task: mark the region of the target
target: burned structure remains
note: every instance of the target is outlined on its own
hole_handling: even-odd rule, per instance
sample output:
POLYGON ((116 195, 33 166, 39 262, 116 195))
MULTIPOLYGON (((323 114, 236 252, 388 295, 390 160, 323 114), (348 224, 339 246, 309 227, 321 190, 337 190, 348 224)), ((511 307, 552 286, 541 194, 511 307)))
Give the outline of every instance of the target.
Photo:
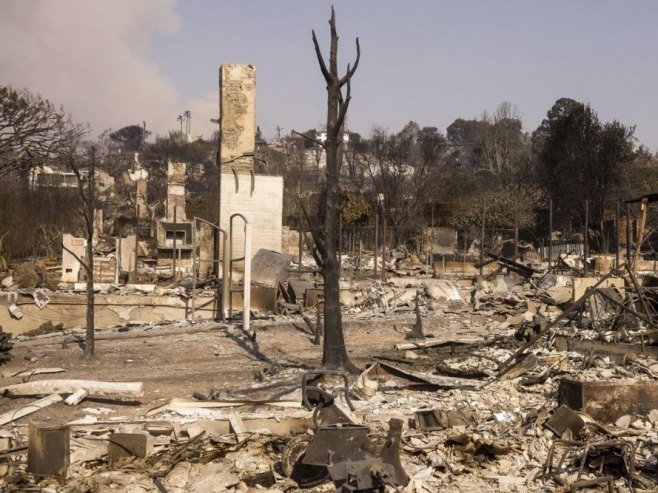
MULTIPOLYGON (((355 158, 360 137, 344 127, 355 63, 343 78, 337 77, 335 20, 332 9, 329 69, 313 34, 321 71, 332 92, 329 104, 336 112, 327 129, 265 141, 256 124, 256 67, 224 62, 219 71, 219 139, 199 144, 189 159, 133 151, 121 153, 122 170, 114 176, 102 170, 92 241, 78 230, 42 229, 51 253, 6 263, 0 237, 0 491, 84 492, 193 492, 236 491, 438 492, 658 491, 658 266, 650 244, 656 193, 622 200, 593 226, 589 198, 583 202, 582 227, 569 236, 554 228, 554 211, 563 206, 549 198, 536 241, 522 234, 516 198, 506 227, 491 227, 496 198, 458 205, 465 221, 447 221, 435 211, 436 197, 412 210, 404 201, 437 175, 425 175, 415 183, 403 159, 399 176, 409 187, 388 187, 381 162, 371 168, 371 201, 359 200, 366 172, 356 172, 359 159, 376 161, 372 146, 355 158), (326 204, 329 189, 337 223, 307 205, 326 204), (93 293, 93 338, 85 330, 88 287, 93 293), (344 365, 320 367, 327 352, 344 351, 344 365), (325 337, 331 316, 342 317, 340 338, 325 337), (96 340, 96 358, 82 358, 81 347, 96 340), (394 219, 404 212, 415 229, 410 233, 394 219), (296 179, 296 202, 291 206, 288 180, 296 179), (336 291, 327 296, 328 278, 336 282, 336 291), (414 221, 424 206, 428 221, 414 221), (314 181, 322 185, 308 192, 303 185, 314 181), (84 269, 92 245, 93 268, 84 269), (323 263, 337 261, 329 276, 323 263)), ((68 173, 44 165, 30 173, 25 189, 41 192, 77 187, 68 173)), ((432 130, 408 128, 406 146, 416 164, 427 158, 421 137, 438 137, 432 130)), ((187 132, 174 133, 173 144, 195 145, 187 111, 187 132)), ((144 143, 146 128, 132 128, 144 143)), ((433 145, 445 152, 445 142, 437 138, 433 145)), ((381 133, 382 146, 396 144, 381 133)))

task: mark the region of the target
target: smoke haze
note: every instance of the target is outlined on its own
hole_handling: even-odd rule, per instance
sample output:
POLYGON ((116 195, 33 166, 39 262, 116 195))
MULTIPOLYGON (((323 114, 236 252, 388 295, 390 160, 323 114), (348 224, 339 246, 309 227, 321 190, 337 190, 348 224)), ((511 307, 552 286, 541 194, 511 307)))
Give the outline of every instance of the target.
POLYGON ((186 109, 191 110, 195 133, 213 131, 208 119, 217 114, 216 94, 192 101, 181 101, 174 86, 148 58, 150 43, 156 33, 174 33, 179 29, 180 19, 174 11, 174 0, 94 0, 6 0, 0 3, 0 30, 2 37, 0 44, 0 83, 40 94, 70 114, 76 122, 90 124, 94 136, 108 128, 117 129, 128 124, 141 124, 145 119, 149 130, 160 133, 177 127, 176 116, 186 109))

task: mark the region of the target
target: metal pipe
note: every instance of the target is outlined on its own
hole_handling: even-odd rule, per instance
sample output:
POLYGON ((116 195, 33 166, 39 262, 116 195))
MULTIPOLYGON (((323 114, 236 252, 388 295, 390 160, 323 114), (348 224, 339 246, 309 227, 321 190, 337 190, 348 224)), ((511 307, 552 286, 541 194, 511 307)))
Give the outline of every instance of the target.
MULTIPOLYGON (((232 269, 233 261, 233 216, 231 216, 229 220, 229 238, 228 261, 228 280, 229 292, 228 303, 229 307, 228 318, 231 321, 233 317, 232 302, 232 297, 230 291, 232 287, 233 279, 233 267, 232 269)), ((226 261, 226 255, 225 258, 226 261)))
MULTIPOLYGON (((236 217, 240 217, 246 225, 248 222, 245 216, 239 213, 235 213, 230 216, 229 222, 230 226, 229 231, 229 271, 229 286, 232 286, 233 272, 232 265, 234 261, 233 256, 233 221, 236 217)), ((245 241, 244 247, 245 255, 244 259, 245 265, 244 272, 246 276, 248 268, 250 272, 251 264, 250 266, 251 256, 251 245, 249 245, 249 258, 246 257, 247 239, 246 234, 247 230, 245 225, 245 241)), ((229 290, 229 318, 232 318, 232 297, 229 290)), ((243 307, 243 318, 244 316, 244 305, 243 307)), ((243 305, 245 300, 243 295, 243 305)), ((243 285, 245 280, 243 276, 243 285)))
POLYGON ((221 255, 222 252, 218 246, 213 249, 213 268, 213 272, 219 273, 219 263, 222 263, 222 291, 221 298, 222 304, 221 308, 222 310, 221 317, 222 321, 225 321, 228 311, 228 304, 230 293, 230 286, 227 280, 229 277, 229 261, 227 261, 228 243, 228 235, 226 231, 222 229, 217 225, 211 222, 198 217, 194 217, 195 228, 197 222, 205 224, 214 229, 217 242, 223 237, 223 258, 221 255), (217 253, 217 258, 214 257, 215 253, 217 253))
POLYGON ((140 207, 139 203, 136 208, 137 212, 136 222, 135 235, 135 242, 134 265, 134 277, 133 282, 136 282, 137 273, 138 257, 138 252, 139 230, 139 223, 140 207))
POLYGON ((197 222, 193 219, 192 226, 192 283, 191 306, 191 317, 192 321, 195 321, 195 312, 196 290, 196 279, 197 257, 197 222))
POLYGON ((176 280, 176 245, 177 223, 177 206, 174 205, 173 212, 173 238, 172 261, 172 271, 174 283, 176 280))
POLYGON ((251 226, 245 219, 244 231, 245 235, 244 252, 244 263, 243 292, 243 329, 248 335, 250 326, 250 307, 251 261, 251 226))
POLYGON ((224 233, 222 267, 222 286, 223 290, 222 295, 222 321, 225 321, 229 313, 230 293, 230 284, 228 281, 230 277, 230 264, 229 241, 228 236, 225 231, 221 230, 224 233))

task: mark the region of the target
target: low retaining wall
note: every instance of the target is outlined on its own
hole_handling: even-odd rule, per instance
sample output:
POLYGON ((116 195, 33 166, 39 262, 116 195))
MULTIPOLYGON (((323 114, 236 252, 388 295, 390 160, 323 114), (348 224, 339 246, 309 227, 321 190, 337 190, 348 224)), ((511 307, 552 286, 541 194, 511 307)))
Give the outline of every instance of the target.
MULTIPOLYGON (((191 301, 173 296, 141 295, 110 295, 96 294, 95 299, 95 324, 97 328, 112 327, 130 322, 143 323, 182 320, 191 314, 191 301)), ((82 327, 86 326, 86 294, 49 294, 50 301, 43 309, 39 309, 31 295, 19 295, 15 303, 24 316, 19 320, 12 317, 7 307, 0 305, 0 325, 4 331, 16 335, 35 329, 49 321, 56 325, 62 323, 66 329, 82 327)), ((214 298, 198 297, 195 303, 195 319, 213 319, 215 315, 214 298)))

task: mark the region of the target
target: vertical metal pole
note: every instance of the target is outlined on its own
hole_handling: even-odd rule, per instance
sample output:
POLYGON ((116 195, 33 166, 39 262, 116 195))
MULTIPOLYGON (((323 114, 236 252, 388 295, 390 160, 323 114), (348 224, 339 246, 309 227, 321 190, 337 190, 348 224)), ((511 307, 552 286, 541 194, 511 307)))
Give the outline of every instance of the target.
POLYGON ((225 252, 224 257, 228 264, 228 277, 229 295, 228 300, 229 316, 229 320, 232 320, 233 316, 232 294, 231 291, 232 288, 233 270, 233 217, 230 218, 229 235, 229 239, 228 258, 225 252))
POLYGON ((548 265, 550 270, 552 266, 553 242, 553 203, 552 198, 549 201, 549 234, 548 257, 548 265))
MULTIPOLYGON (((230 300, 230 266, 229 239, 225 231, 223 237, 223 246, 222 269, 222 286, 223 290, 222 297, 222 319, 224 322, 229 314, 230 300)), ((221 237, 221 233, 220 231, 219 237, 221 237)))
POLYGON ((174 283, 176 280, 176 246, 177 224, 177 206, 174 206, 173 211, 173 238, 172 261, 172 271, 174 283))
POLYGON ((378 258, 379 240, 379 214, 380 213, 376 212, 375 221, 375 237, 374 260, 374 277, 376 280, 378 276, 377 274, 378 270, 377 265, 378 258))
POLYGON ((485 231, 486 211, 486 207, 483 199, 482 208, 481 234, 480 249, 480 264, 479 273, 481 277, 483 274, 484 253, 485 231))
POLYGON ((301 270, 302 263, 302 259, 304 240, 304 236, 303 223, 300 219, 299 232, 299 256, 298 265, 301 270))
POLYGON ((584 277, 586 277, 588 271, 587 260, 589 256, 589 246, 588 235, 589 213, 589 201, 585 199, 585 217, 584 240, 584 270, 583 268, 584 277))
POLYGON ((617 209, 615 212, 615 237, 616 235, 615 242, 615 269, 619 269, 619 247, 620 243, 619 238, 619 233, 622 233, 619 230, 619 219, 621 215, 620 205, 618 200, 617 202, 617 209))
POLYGON ((626 263, 628 268, 632 270, 633 264, 631 258, 631 222, 630 205, 628 202, 626 205, 626 263))
POLYGON ((383 234, 382 233, 381 251, 382 265, 381 274, 381 278, 382 282, 385 282, 386 278, 385 257, 386 253, 387 231, 386 226, 387 222, 383 208, 384 207, 382 204, 382 217, 381 215, 383 234))
POLYGON ((140 205, 138 204, 136 208, 137 213, 135 229, 134 262, 134 271, 133 282, 137 283, 136 282, 137 272, 138 247, 139 229, 139 221, 140 205))
POLYGON ((514 202, 514 256, 515 260, 517 259, 519 254, 518 251, 519 234, 518 217, 518 207, 517 200, 515 197, 514 202))
POLYGON ((250 324, 250 299, 251 277, 251 225, 245 222, 244 264, 243 291, 243 328, 246 334, 249 332, 250 324))
POLYGON ((195 310, 196 288, 196 278, 197 256, 197 221, 193 219, 192 224, 192 282, 191 305, 191 320, 195 322, 195 310))

